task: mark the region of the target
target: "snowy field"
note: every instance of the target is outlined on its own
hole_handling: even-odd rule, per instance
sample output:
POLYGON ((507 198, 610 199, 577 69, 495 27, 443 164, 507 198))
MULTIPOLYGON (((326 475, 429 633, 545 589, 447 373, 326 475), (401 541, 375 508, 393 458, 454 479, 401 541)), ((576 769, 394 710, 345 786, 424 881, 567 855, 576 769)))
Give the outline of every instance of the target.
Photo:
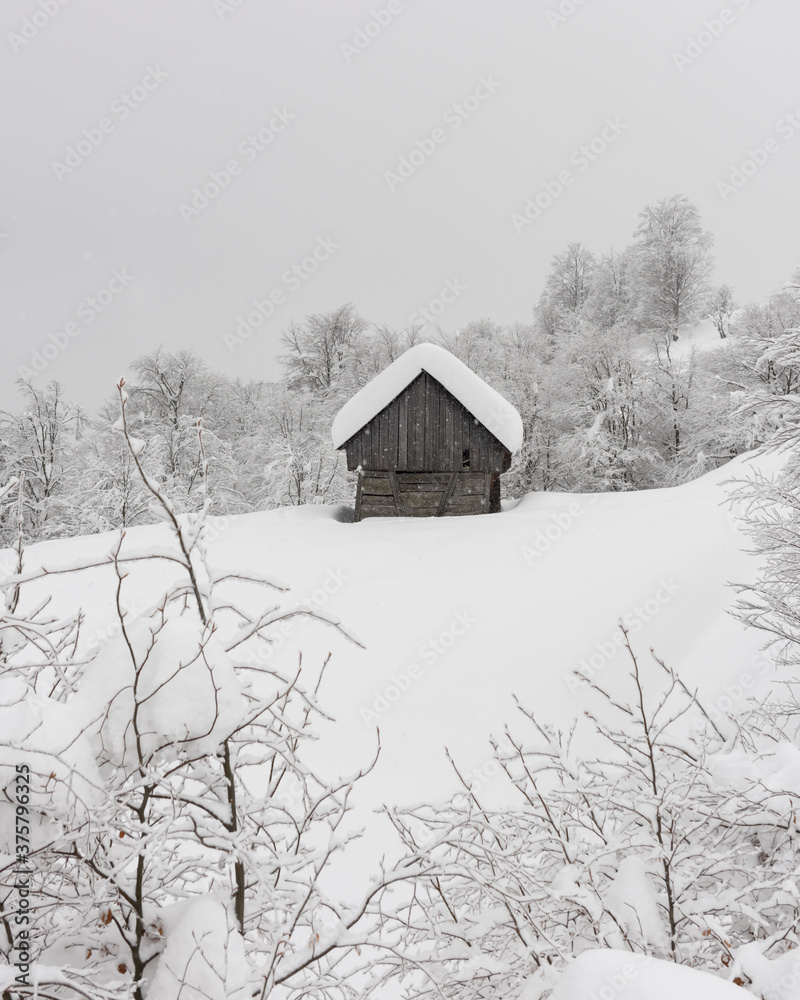
MULTIPOLYGON (((305 506, 211 521, 207 562, 215 574, 268 575, 281 590, 242 590, 238 597, 260 615, 274 606, 306 612, 275 625, 267 665, 290 677, 302 663, 303 686, 310 691, 328 659, 318 698, 331 720, 320 724, 309 762, 329 781, 359 771, 382 746, 376 767, 357 786, 349 828, 365 827, 358 848, 345 852, 327 875, 327 885, 353 902, 381 856, 397 852, 385 819, 371 818, 372 809, 441 802, 459 789, 447 751, 469 784, 479 783, 482 803, 502 804, 508 792, 492 759, 489 737, 501 738, 506 724, 518 732, 516 698, 544 722, 566 727, 589 705, 587 687, 576 674, 596 679, 614 693, 631 665, 619 642, 621 621, 643 663, 651 647, 693 688, 698 687, 707 708, 722 713, 740 708, 745 697, 768 691, 773 672, 759 633, 745 630, 729 612, 735 596, 730 583, 753 580, 757 567, 730 501, 731 479, 776 469, 779 458, 743 458, 680 488, 618 494, 529 494, 493 516, 434 519, 370 519, 356 524, 348 507, 305 506)), ((119 642, 114 602, 117 581, 108 565, 98 567, 119 544, 118 533, 42 543, 25 551, 25 575, 54 574, 23 586, 23 605, 34 606, 49 594, 54 613, 84 612, 79 653, 100 647, 104 671, 115 669, 110 643, 119 642)), ((660 1000, 680 992, 688 998, 728 998, 735 987, 708 975, 618 951, 585 952, 559 980, 544 972, 531 981, 525 1000, 660 1000)), ((151 559, 126 564, 125 607, 133 618, 145 613, 175 579, 173 562, 151 559)), ((175 552, 166 525, 130 530, 121 552, 127 558, 175 552)), ((747 974, 768 992, 784 970, 753 952, 747 974)), ((193 691, 181 689, 181 703, 167 714, 187 719, 192 713, 193 691)), ((105 673, 87 694, 93 702, 118 686, 105 673)), ((589 750, 589 725, 583 724, 578 744, 589 750)), ((795 969, 787 952, 788 975, 795 969)))
MULTIPOLYGON (((727 502, 730 478, 747 476, 753 462, 744 457, 689 484, 674 489, 585 495, 530 494, 495 516, 443 519, 374 519, 347 524, 347 509, 319 506, 283 509, 212 521, 211 561, 216 571, 266 574, 290 589, 284 593, 267 592, 259 599, 289 608, 301 606, 340 623, 354 641, 320 621, 298 616, 275 628, 272 664, 289 675, 301 657, 308 687, 328 653, 332 654, 319 695, 334 720, 321 733, 318 763, 332 775, 356 770, 373 756, 379 726, 382 749, 378 765, 359 789, 363 805, 410 804, 448 796, 454 789, 454 774, 444 752, 446 746, 464 773, 490 783, 481 771, 491 756, 488 739, 517 718, 514 697, 545 720, 562 726, 582 713, 586 691, 572 673, 577 670, 611 686, 628 668, 627 653, 616 645, 620 619, 628 625, 634 650, 644 655, 651 648, 720 711, 735 707, 742 676, 767 679, 760 650, 765 636, 745 629, 727 612, 735 598, 729 583, 753 580, 757 566, 727 502)), ((52 592, 53 606, 64 613, 84 609, 83 643, 103 643, 107 629, 114 630, 113 575, 109 569, 92 569, 30 585, 27 600, 52 592)), ((53 569, 103 558, 119 540, 116 534, 42 543, 26 551, 26 570, 53 569)), ((150 608, 171 571, 167 562, 133 568, 126 588, 128 608, 150 608)), ((128 532, 124 552, 142 551, 172 545, 165 527, 142 527, 128 532)), ((759 469, 776 462, 760 458, 759 469)))

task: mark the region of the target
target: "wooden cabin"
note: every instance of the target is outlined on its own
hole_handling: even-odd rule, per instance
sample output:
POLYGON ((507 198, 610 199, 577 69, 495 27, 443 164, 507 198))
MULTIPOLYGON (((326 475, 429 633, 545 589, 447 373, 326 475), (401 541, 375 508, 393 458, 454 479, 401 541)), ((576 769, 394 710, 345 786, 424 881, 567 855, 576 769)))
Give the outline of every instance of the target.
POLYGON ((522 421, 515 409, 451 353, 436 345, 424 344, 411 348, 361 390, 340 410, 331 429, 335 447, 346 451, 349 470, 358 472, 355 521, 374 516, 454 516, 500 512, 500 477, 510 466, 512 455, 522 443, 522 421))

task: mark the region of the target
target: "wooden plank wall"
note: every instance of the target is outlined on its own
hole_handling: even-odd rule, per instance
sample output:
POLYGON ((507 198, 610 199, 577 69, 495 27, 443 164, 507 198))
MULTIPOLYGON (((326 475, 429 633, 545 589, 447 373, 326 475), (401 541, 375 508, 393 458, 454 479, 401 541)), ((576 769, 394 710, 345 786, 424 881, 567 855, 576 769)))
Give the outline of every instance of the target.
POLYGON ((496 438, 471 415, 461 403, 430 375, 423 371, 406 389, 345 444, 349 470, 416 472, 461 472, 502 473, 510 466, 511 455, 496 438), (464 449, 469 449, 469 465, 464 464, 464 449))
POLYGON ((356 520, 377 516, 409 516, 416 517, 473 515, 499 511, 499 474, 468 472, 446 473, 369 471, 360 474, 356 506, 356 520))

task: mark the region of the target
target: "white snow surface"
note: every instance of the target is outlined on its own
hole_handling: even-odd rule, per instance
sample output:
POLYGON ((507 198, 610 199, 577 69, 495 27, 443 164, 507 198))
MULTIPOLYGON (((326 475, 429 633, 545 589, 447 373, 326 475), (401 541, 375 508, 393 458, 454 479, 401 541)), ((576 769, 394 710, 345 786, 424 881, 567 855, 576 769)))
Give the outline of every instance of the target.
POLYGON ((216 894, 177 903, 159 913, 166 932, 166 948, 156 960, 147 996, 161 1000, 247 1000, 253 993, 247 989, 247 971, 244 942, 232 923, 225 900, 216 894))
POLYGON ((622 927, 635 932, 638 928, 648 943, 656 944, 663 937, 664 931, 654 884, 650 881, 644 860, 635 854, 622 859, 606 893, 606 900, 622 927))
MULTIPOLYGON (((312 609, 317 618, 296 616, 274 626, 273 654, 265 666, 293 676, 302 654, 303 688, 313 690, 321 663, 332 653, 318 696, 331 721, 317 721, 318 740, 308 752, 307 762, 330 780, 357 772, 372 758, 380 729, 381 753, 375 769, 357 786, 352 823, 366 834, 334 874, 340 891, 354 899, 389 843, 388 822, 371 812, 378 808, 439 801, 459 790, 445 747, 467 780, 480 783, 482 801, 490 805, 508 801, 508 792, 493 760, 489 736, 501 739, 506 725, 525 741, 530 734, 513 698, 552 725, 567 726, 593 702, 585 684, 575 682, 574 671, 589 671, 613 693, 625 691, 628 657, 615 641, 623 618, 647 676, 650 647, 698 691, 710 711, 724 713, 765 692, 774 676, 761 633, 746 629, 728 613, 736 598, 730 582, 753 580, 759 568, 735 511, 729 509, 730 480, 778 470, 784 458, 745 456, 680 488, 613 494, 529 494, 496 515, 436 519, 380 518, 347 524, 342 507, 289 508, 210 521, 209 562, 215 573, 267 574, 289 588, 237 594, 261 615, 273 607, 312 609), (356 643, 326 621, 340 622, 356 643)), ((20 710, 25 687, 16 680, 0 686, 0 724, 9 744, 0 753, 0 788, 11 782, 20 742, 43 754, 61 753, 59 766, 78 769, 87 778, 83 796, 90 809, 97 779, 91 743, 101 734, 108 749, 120 759, 127 749, 108 695, 130 690, 130 664, 115 613, 116 573, 107 564, 23 584, 23 604, 36 604, 51 593, 48 613, 58 616, 84 610, 79 652, 95 656, 86 667, 85 685, 66 706, 37 697, 20 710)), ((185 664, 185 674, 172 676, 200 632, 189 616, 166 627, 152 677, 172 677, 148 703, 147 727, 213 747, 216 734, 203 713, 203 692, 210 682, 219 688, 223 722, 241 712, 241 686, 216 641, 206 643, 204 659, 185 664)), ((701 973, 612 951, 586 953, 571 964, 549 1000, 589 1000, 593 997, 639 1000, 726 1000, 737 987, 701 973), (623 975, 620 991, 610 980, 623 975)), ((210 900, 175 909, 169 947, 158 967, 160 999, 176 998, 188 942, 195 928, 234 948, 215 951, 213 965, 192 965, 187 996, 237 996, 240 984, 228 960, 240 946, 222 907, 210 900)), ((123 595, 133 644, 148 643, 147 612, 182 572, 174 563, 162 558, 129 564, 123 595)), ((120 543, 117 533, 42 543, 25 550, 25 574, 74 568, 101 560, 120 543)), ((655 924, 642 866, 634 860, 620 871, 608 894, 619 920, 655 924)), ((175 548, 166 524, 128 530, 121 555, 166 554, 175 548)), ((755 950, 742 956, 741 971, 768 989, 788 974, 791 958, 772 963, 755 950)), ((798 780, 800 753, 788 747, 765 780, 798 780)), ((735 760, 721 760, 714 777, 723 785, 739 781, 735 760)), ((584 720, 576 734, 582 751, 591 750, 591 727, 584 720)), ((13 566, 14 554, 0 552, 0 572, 13 566)), ((798 1000, 798 994, 782 990, 775 1000, 798 1000)), ((524 1000, 539 1000, 533 980, 524 1000)))
MULTIPOLYGON (((295 617, 275 626, 271 665, 286 675, 294 674, 301 654, 305 689, 313 689, 320 664, 332 654, 318 697, 333 721, 320 723, 311 763, 333 777, 357 772, 373 756, 379 727, 382 750, 376 769, 359 785, 358 799, 366 808, 433 801, 453 793, 458 785, 443 748, 447 747, 464 775, 481 781, 484 797, 505 787, 493 764, 489 735, 501 738, 506 724, 517 734, 530 735, 513 697, 552 725, 567 726, 595 701, 573 671, 594 671, 594 679, 618 691, 630 671, 626 652, 615 644, 621 618, 628 621, 632 643, 646 667, 651 647, 718 711, 742 707, 744 698, 762 694, 774 677, 761 651, 766 635, 746 628, 728 613, 736 598, 730 583, 754 580, 759 567, 738 519, 727 506, 727 480, 778 467, 779 459, 743 457, 682 487, 639 492, 577 495, 549 493, 529 494, 499 514, 457 518, 372 518, 356 524, 343 521, 341 507, 288 508, 210 521, 217 530, 208 555, 216 573, 264 573, 285 583, 287 593, 257 590, 260 613, 273 606, 311 608, 320 618, 295 617), (357 644, 321 619, 340 621, 357 644)), ((85 613, 81 641, 96 649, 97 694, 80 695, 84 718, 93 718, 106 690, 103 672, 128 670, 114 611, 115 574, 109 566, 46 578, 22 587, 26 604, 52 593, 52 614, 85 613)), ((119 543, 117 533, 41 543, 26 550, 25 570, 65 568, 102 558, 119 543)), ((130 565, 123 600, 132 611, 154 607, 164 587, 182 575, 174 564, 162 559, 130 565)), ((167 525, 128 529, 123 552, 169 551, 173 545, 167 525)), ((235 714, 239 688, 231 677, 224 686, 229 710, 235 714)), ((18 716, 12 727, 17 739, 37 721, 18 716)), ((40 738, 61 738, 54 718, 40 738)), ((186 690, 176 684, 174 705, 184 705, 186 690)), ((12 565, 13 554, 0 552, 0 564, 12 565)), ((163 711, 170 715, 171 691, 165 693, 163 711)), ((14 694, 3 716, 16 713, 14 694)), ((57 715, 60 705, 41 708, 57 715)))
POLYGON ((709 319, 705 319, 690 326, 681 327, 678 332, 678 340, 671 345, 669 354, 672 358, 681 357, 695 351, 704 352, 727 347, 727 340, 721 338, 713 322, 709 319))
MULTIPOLYGON (((572 961, 550 995, 549 1000, 673 1000, 739 1000, 743 997, 752 996, 738 986, 711 975, 666 961, 614 950, 591 950, 584 953, 572 961)), ((541 993, 532 983, 525 1000, 537 1000, 541 993)))
POLYGON ((379 374, 344 405, 333 422, 331 433, 335 448, 339 448, 399 395, 424 370, 439 382, 513 454, 521 445, 523 438, 523 425, 520 415, 512 405, 450 352, 434 344, 424 343, 412 347, 379 374))

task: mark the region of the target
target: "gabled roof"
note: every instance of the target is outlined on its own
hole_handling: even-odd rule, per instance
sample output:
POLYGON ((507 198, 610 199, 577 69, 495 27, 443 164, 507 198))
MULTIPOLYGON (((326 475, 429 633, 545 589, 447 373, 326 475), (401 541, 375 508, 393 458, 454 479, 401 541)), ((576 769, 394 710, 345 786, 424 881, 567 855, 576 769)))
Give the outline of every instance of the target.
POLYGON ((523 437, 523 424, 520 416, 513 406, 450 352, 436 345, 426 343, 412 347, 380 373, 345 404, 334 419, 331 432, 335 448, 340 448, 368 423, 424 371, 434 378, 458 400, 472 415, 512 453, 520 447, 523 437))

